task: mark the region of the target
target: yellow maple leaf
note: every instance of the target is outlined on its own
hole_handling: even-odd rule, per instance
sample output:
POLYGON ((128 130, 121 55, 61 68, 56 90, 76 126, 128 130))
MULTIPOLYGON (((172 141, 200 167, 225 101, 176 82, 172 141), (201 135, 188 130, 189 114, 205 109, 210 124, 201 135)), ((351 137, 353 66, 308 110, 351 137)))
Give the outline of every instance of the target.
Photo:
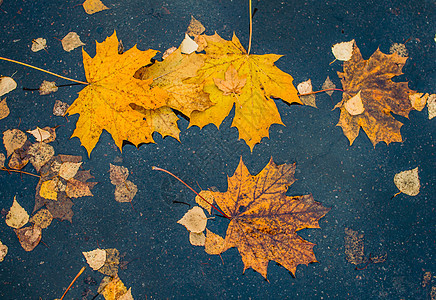
POLYGON ((273 124, 283 124, 276 106, 271 97, 279 98, 288 103, 297 103, 302 104, 292 83, 293 77, 277 68, 274 64, 281 56, 276 54, 254 55, 248 55, 237 37, 233 35, 232 41, 226 41, 216 34, 212 36, 203 36, 207 43, 204 66, 198 70, 197 75, 184 81, 186 83, 204 84, 204 91, 210 95, 210 99, 215 105, 202 112, 194 111, 191 115, 190 126, 197 126, 201 128, 210 123, 215 124, 218 128, 235 103, 235 115, 232 126, 237 128, 239 132, 239 138, 244 140, 251 149, 264 137, 269 137, 269 127, 273 124), (238 78, 246 78, 246 83, 240 88, 240 94, 232 93, 228 94, 219 89, 216 84, 216 79, 225 79, 225 74, 231 64, 236 69, 238 78))
POLYGON ((157 109, 166 105, 167 93, 158 87, 149 88, 152 80, 140 80, 133 77, 135 71, 145 64, 149 63, 157 51, 153 50, 140 51, 135 46, 122 54, 118 54, 118 40, 115 33, 101 43, 96 42, 96 54, 92 59, 82 48, 85 73, 89 85, 79 92, 79 96, 69 108, 67 113, 71 115, 78 113, 80 116, 72 137, 78 137, 83 145, 87 150, 89 156, 98 141, 103 130, 108 131, 112 136, 117 146, 121 149, 124 139, 136 145, 145 142, 153 142, 152 135, 153 131, 144 119, 144 115, 132 108, 130 104, 135 104, 147 109, 157 109))

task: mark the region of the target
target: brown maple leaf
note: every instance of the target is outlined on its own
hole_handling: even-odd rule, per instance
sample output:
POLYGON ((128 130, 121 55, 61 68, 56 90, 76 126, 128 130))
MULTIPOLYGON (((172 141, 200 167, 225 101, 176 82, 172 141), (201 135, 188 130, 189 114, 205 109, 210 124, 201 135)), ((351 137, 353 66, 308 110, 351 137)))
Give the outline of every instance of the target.
POLYGON ((391 79, 395 76, 403 74, 402 69, 408 57, 401 57, 396 53, 389 55, 382 53, 378 48, 368 60, 364 60, 357 46, 355 46, 350 60, 344 62, 344 73, 338 72, 338 75, 341 79, 344 92, 342 101, 337 104, 335 108, 340 107, 341 114, 337 126, 342 127, 344 133, 352 145, 359 132, 361 126, 374 146, 379 142, 383 141, 388 144, 392 142, 402 142, 400 129, 403 124, 397 120, 392 116, 391 112, 404 117, 408 117, 409 112, 413 109, 409 97, 416 92, 409 89, 407 82, 393 82, 391 79))
POLYGON ((323 206, 314 200, 312 195, 294 196, 286 196, 287 189, 294 181, 295 164, 276 165, 271 159, 267 166, 257 175, 252 176, 241 159, 239 164, 233 176, 228 179, 228 192, 211 192, 216 202, 220 208, 231 220, 227 230, 223 248, 220 253, 232 247, 237 247, 244 263, 244 270, 252 268, 266 278, 268 261, 273 260, 280 264, 295 275, 297 265, 317 262, 313 251, 314 244, 304 240, 295 233, 303 228, 320 228, 318 222, 330 209, 323 206))

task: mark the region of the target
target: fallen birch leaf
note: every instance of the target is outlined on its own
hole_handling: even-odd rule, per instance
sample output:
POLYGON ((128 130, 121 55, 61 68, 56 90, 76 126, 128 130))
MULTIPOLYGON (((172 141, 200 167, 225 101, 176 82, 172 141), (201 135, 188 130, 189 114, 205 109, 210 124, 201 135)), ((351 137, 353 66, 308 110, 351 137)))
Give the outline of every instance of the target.
POLYGON ((114 248, 109 248, 111 249, 105 249, 106 253, 106 260, 104 265, 97 271, 99 272, 106 275, 111 276, 117 276, 119 267, 120 259, 118 250, 114 248))
POLYGON ((68 181, 69 180, 73 178, 77 173, 79 169, 83 162, 76 163, 74 162, 65 162, 61 164, 59 172, 59 176, 68 181))
POLYGON ((21 228, 23 226, 28 223, 29 219, 29 216, 25 209, 16 201, 16 196, 14 196, 13 204, 12 205, 7 215, 6 216, 6 224, 11 227, 17 229, 21 228))
POLYGON ((15 129, 9 129, 3 133, 3 143, 5 148, 7 152, 7 157, 8 157, 14 153, 14 151, 20 148, 24 145, 27 140, 27 135, 23 132, 21 130, 15 129))
POLYGON ((189 25, 188 26, 186 33, 191 36, 197 36, 201 34, 205 31, 205 27, 201 24, 201 22, 196 19, 191 15, 191 20, 189 25))
POLYGON ((185 33, 185 37, 180 46, 181 52, 181 53, 186 54, 190 54, 194 52, 198 49, 198 45, 195 41, 190 38, 188 34, 185 33))
POLYGON ((2 96, 8 93, 13 90, 17 87, 17 83, 10 77, 0 77, 0 96, 2 96))
POLYGON ((117 274, 112 278, 112 279, 103 289, 101 293, 104 296, 105 300, 117 300, 122 296, 127 293, 127 289, 124 284, 119 278, 117 274))
POLYGON ((204 213, 203 209, 198 206, 195 206, 186 213, 177 223, 182 225, 185 226, 188 231, 196 233, 200 233, 204 231, 206 227, 207 223, 207 218, 205 214, 204 213))
POLYGON ((62 46, 65 51, 69 52, 73 50, 78 47, 85 45, 80 39, 79 35, 75 32, 69 32, 62 40, 62 46))
POLYGON ((429 97, 429 95, 427 92, 426 94, 422 93, 415 93, 408 96, 411 102, 412 107, 417 110, 419 111, 423 111, 422 110, 425 106, 429 97))
POLYGON ((206 229, 205 251, 205 252, 211 255, 217 255, 222 253, 224 249, 224 245, 225 241, 222 237, 206 229))
POLYGON ((428 118, 431 119, 435 117, 436 115, 436 94, 431 94, 433 95, 430 95, 427 101, 428 113, 428 118))
POLYGON ((39 190, 39 194, 42 198, 56 201, 58 196, 59 189, 57 188, 59 179, 58 181, 57 176, 53 179, 42 182, 39 190))
POLYGON ((197 246, 204 246, 205 244, 206 237, 204 233, 204 232, 199 233, 191 232, 190 232, 189 236, 189 240, 192 245, 197 246))
POLYGON ((57 91, 58 89, 57 85, 56 87, 56 82, 51 82, 44 80, 43 81, 39 88, 39 94, 42 95, 47 95, 57 91))
POLYGON ((73 198, 77 198, 85 196, 93 196, 93 195, 90 189, 97 183, 93 182, 83 182, 73 178, 69 180, 68 179, 66 189, 65 191, 68 197, 73 198))
POLYGON ((54 149, 52 146, 45 143, 39 142, 41 143, 35 143, 31 145, 28 151, 29 159, 29 160, 32 164, 36 170, 38 173, 40 169, 44 164, 45 164, 53 157, 54 153, 54 149))
POLYGON ((6 98, 0 101, 0 120, 6 118, 10 113, 10 111, 7 105, 6 98))
POLYGON ((401 43, 393 43, 390 48, 389 50, 390 54, 396 53, 401 56, 404 57, 408 57, 408 51, 405 45, 401 43))
POLYGON ((394 182, 397 187, 400 191, 401 192, 410 196, 415 196, 419 193, 420 187, 420 182, 418 174, 418 167, 415 168, 411 170, 407 170, 399 173, 394 176, 394 182))
POLYGON ((59 100, 56 100, 53 109, 53 115, 58 116, 64 116, 66 112, 69 107, 70 106, 66 103, 59 100))
POLYGON ((4 168, 4 164, 6 159, 5 155, 2 153, 0 153, 0 168, 4 168))
POLYGON ((8 247, 6 245, 2 244, 1 240, 0 243, 0 262, 2 262, 7 254, 8 250, 8 247))
POLYGON ((360 264, 364 262, 364 243, 363 239, 364 235, 358 233, 358 232, 348 228, 345 228, 345 256, 346 260, 351 263, 356 265, 360 264))
POLYGON ((86 13, 89 14, 93 14, 99 12, 103 10, 110 9, 104 5, 100 0, 87 0, 83 3, 83 7, 86 13))
POLYGON ((33 39, 32 42, 31 49, 33 52, 37 52, 46 48, 47 48, 46 41, 46 39, 42 38, 36 38, 38 39, 33 39))
POLYGON ((41 239, 42 235, 42 229, 35 225, 34 226, 17 229, 14 229, 15 232, 18 238, 21 245, 25 251, 32 251, 39 243, 41 239))
POLYGON ((50 132, 49 132, 38 127, 36 129, 32 130, 28 130, 27 133, 29 133, 33 135, 35 137, 36 141, 41 142, 47 139, 51 136, 50 132))
POLYGON ((42 229, 44 229, 48 227, 51 223, 53 219, 53 217, 49 210, 47 209, 41 209, 34 215, 30 218, 29 222, 34 223, 34 224, 42 229))
POLYGON ((360 90, 357 94, 344 103, 344 106, 347 111, 350 115, 355 116, 361 114, 365 111, 361 97, 361 92, 360 90))
MULTIPOLYGON (((297 89, 299 93, 300 94, 305 94, 313 92, 313 88, 312 86, 311 79, 307 79, 309 80, 302 82, 297 85, 297 89)), ((305 106, 306 105, 311 106, 316 108, 316 99, 315 94, 310 94, 312 95, 302 95, 298 96, 305 106)))
POLYGON ((128 180, 126 180, 126 181, 120 184, 116 185, 116 188, 114 193, 115 195, 115 200, 118 202, 131 202, 136 194, 138 189, 136 185, 132 182, 128 180))
POLYGON ((355 42, 354 38, 353 40, 352 40, 348 42, 343 42, 335 44, 332 46, 332 50, 333 54, 337 60, 343 61, 347 61, 351 59, 355 42))
POLYGON ((126 181, 129 174, 129 172, 127 168, 123 166, 119 166, 111 164, 110 165, 110 179, 112 184, 114 185, 118 185, 123 183, 126 181))
MULTIPOLYGON (((328 75, 325 81, 322 86, 322 90, 336 88, 335 84, 333 83, 329 77, 328 75)), ((334 91, 326 91, 326 93, 330 96, 332 95, 334 91)))
POLYGON ((97 249, 87 252, 82 252, 86 260, 89 265, 93 270, 97 270, 101 268, 104 265, 106 261, 106 251, 102 249, 97 248, 97 249))

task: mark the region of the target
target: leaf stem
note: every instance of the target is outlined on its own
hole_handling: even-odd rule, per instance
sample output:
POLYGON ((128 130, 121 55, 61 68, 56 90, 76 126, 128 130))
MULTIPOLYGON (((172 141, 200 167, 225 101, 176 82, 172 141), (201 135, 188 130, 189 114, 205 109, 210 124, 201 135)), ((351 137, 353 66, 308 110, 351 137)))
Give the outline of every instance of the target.
POLYGON ((60 299, 61 300, 63 299, 66 294, 72 286, 74 283, 78 278, 84 271, 86 269, 85 265, 78 273, 72 281, 60 299))
POLYGON ((49 74, 54 76, 81 84, 88 85, 89 83, 77 80, 60 75, 31 65, 25 63, 10 59, 2 57, 0 57, 0 60, 3 60, 11 62, 18 64, 35 69, 49 74))
POLYGON ((249 29, 249 44, 247 52, 248 56, 249 55, 251 50, 252 34, 252 0, 249 0, 249 16, 250 20, 249 29))
POLYGON ((4 167, 1 167, 0 170, 7 171, 8 173, 11 172, 15 172, 29 175, 40 178, 42 176, 37 175, 27 172, 19 170, 8 169, 4 167))
POLYGON ((172 173, 164 169, 158 167, 152 166, 152 169, 164 172, 172 176, 178 180, 182 183, 192 191, 203 200, 210 205, 211 205, 211 207, 218 211, 221 215, 228 219, 232 219, 231 218, 218 208, 208 201, 202 196, 198 193, 191 187, 181 179, 172 173))
POLYGON ((328 88, 330 89, 326 89, 317 91, 309 92, 311 93, 298 94, 298 96, 304 96, 308 95, 315 94, 323 92, 332 91, 339 91, 344 92, 344 90, 335 88, 328 88))

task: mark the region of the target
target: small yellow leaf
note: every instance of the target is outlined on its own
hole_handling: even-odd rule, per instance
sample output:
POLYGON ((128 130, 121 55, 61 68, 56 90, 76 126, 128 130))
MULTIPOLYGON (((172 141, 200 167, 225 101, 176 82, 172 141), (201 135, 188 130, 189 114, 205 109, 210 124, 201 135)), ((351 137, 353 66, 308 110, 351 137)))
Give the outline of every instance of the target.
POLYGON ((76 174, 78 170, 82 164, 82 162, 78 163, 70 162, 65 162, 61 164, 59 172, 59 176, 68 181, 69 180, 73 178, 76 174))
POLYGON ((55 180, 53 179, 54 180, 50 180, 44 181, 41 185, 40 189, 39 194, 42 198, 52 200, 57 200, 57 190, 56 188, 57 184, 55 180))
POLYGON ((78 47, 85 45, 80 39, 79 35, 77 33, 73 32, 69 32, 62 40, 62 46, 65 51, 69 52, 73 50, 78 47))
POLYGON ((18 229, 25 225, 29 220, 29 216, 25 209, 16 201, 16 197, 14 197, 13 205, 11 207, 7 215, 6 216, 6 224, 11 227, 17 229, 18 229))
POLYGON ((50 132, 49 132, 38 127, 36 129, 32 130, 28 130, 27 132, 33 135, 38 142, 44 141, 45 140, 51 136, 50 132))
POLYGON ((207 222, 207 218, 205 214, 204 213, 203 209, 198 206, 195 206, 186 213, 183 217, 183 218, 176 222, 186 227, 188 231, 192 232, 199 233, 203 232, 205 230, 207 222))
POLYGON ((117 300, 123 295, 127 293, 127 289, 121 280, 119 279, 118 275, 115 275, 115 276, 105 287, 102 292, 102 294, 106 300, 117 300))
POLYGON ((131 288, 129 288, 129 290, 123 295, 118 298, 118 300, 134 300, 132 295, 131 292, 131 288))
POLYGON ((348 112, 349 114, 354 116, 357 115, 362 114, 365 110, 363 103, 361 99, 361 91, 359 91, 356 95, 349 99, 344 105, 345 108, 348 112))
POLYGON ((93 270, 97 270, 99 269, 105 264, 106 260, 106 251, 102 249, 97 248, 97 249, 87 252, 82 252, 82 253, 85 257, 87 262, 89 265, 93 270))
POLYGON ((0 77, 0 96, 2 96, 7 93, 8 93, 13 90, 17 87, 17 83, 10 77, 0 77))
POLYGON ((394 182, 397 187, 401 192, 410 196, 416 196, 419 192, 420 187, 420 183, 418 173, 418 167, 415 168, 411 170, 407 170, 399 173, 394 176, 394 182))
POLYGON ((225 239, 220 236, 206 229, 205 252, 211 255, 217 255, 223 252, 225 239))
POLYGON ((201 34, 205 31, 205 27, 196 19, 192 16, 191 15, 191 20, 186 33, 191 36, 197 36, 201 34))
POLYGON ((113 185, 117 185, 125 182, 126 181, 129 174, 129 172, 127 168, 122 166, 118 166, 116 165, 110 164, 110 178, 111 182, 113 185))
POLYGON ((33 40, 32 39, 32 44, 31 49, 33 52, 37 52, 46 48, 47 48, 46 41, 46 39, 42 38, 38 38, 33 40))
MULTIPOLYGON (((307 79, 309 80, 302 82, 297 85, 297 89, 299 93, 300 94, 305 94, 313 92, 312 83, 311 84, 311 79, 307 79)), ((314 94, 310 94, 312 95, 301 95, 299 97, 303 104, 309 106, 316 107, 316 98, 314 94)))
POLYGON ((29 160, 35 168, 38 173, 40 169, 40 168, 52 158, 54 154, 54 149, 52 146, 45 143, 35 143, 30 146, 30 147, 28 151, 29 156, 30 156, 29 160))
POLYGON ((190 38, 188 34, 185 33, 185 37, 180 46, 181 52, 181 53, 186 54, 190 54, 194 52, 198 49, 198 45, 195 41, 190 38))
POLYGON ((428 118, 431 119, 436 116, 436 94, 431 94, 433 95, 430 95, 427 101, 428 113, 428 118))
POLYGON ((195 199, 196 203, 206 210, 210 214, 211 214, 212 206, 209 204, 210 203, 213 204, 214 202, 213 193, 210 191, 202 191, 198 194, 201 195, 195 197, 195 199), (205 202, 201 197, 200 197, 201 196, 208 201, 209 203, 205 202))
POLYGON ((189 236, 189 240, 192 245, 197 246, 204 246, 205 244, 206 237, 203 232, 200 233, 190 232, 189 236))
POLYGON ((10 111, 7 105, 6 100, 7 99, 4 99, 0 101, 0 120, 6 118, 10 113, 10 111))
POLYGON ((27 135, 23 132, 21 130, 15 129, 11 129, 6 131, 3 133, 3 141, 5 148, 7 152, 7 157, 8 157, 17 149, 21 148, 27 140, 27 135))
POLYGON ((51 82, 44 80, 43 81, 39 88, 39 94, 42 95, 47 95, 57 91, 58 89, 57 85, 56 87, 56 82, 51 82))
POLYGON ((86 13, 89 14, 93 14, 99 12, 103 10, 110 9, 104 5, 100 0, 87 0, 83 3, 83 7, 86 13))
POLYGON ((8 247, 6 245, 2 244, 1 240, 0 242, 0 262, 2 262, 8 251, 8 247))
POLYGON ((49 210, 47 209, 40 209, 36 214, 31 217, 29 221, 33 223, 42 229, 44 229, 48 227, 51 223, 53 219, 53 217, 49 210))
POLYGON ((126 180, 126 181, 116 186, 115 193, 115 200, 118 202, 131 202, 138 190, 136 185, 132 182, 128 180, 126 180))
POLYGON ((413 93, 415 94, 409 95, 409 97, 410 101, 413 108, 419 111, 421 111, 425 106, 429 97, 429 95, 427 92, 426 94, 422 93, 413 93))
POLYGON ((342 61, 347 61, 351 59, 355 42, 354 38, 352 41, 339 43, 333 45, 332 47, 332 51, 336 59, 342 61))

